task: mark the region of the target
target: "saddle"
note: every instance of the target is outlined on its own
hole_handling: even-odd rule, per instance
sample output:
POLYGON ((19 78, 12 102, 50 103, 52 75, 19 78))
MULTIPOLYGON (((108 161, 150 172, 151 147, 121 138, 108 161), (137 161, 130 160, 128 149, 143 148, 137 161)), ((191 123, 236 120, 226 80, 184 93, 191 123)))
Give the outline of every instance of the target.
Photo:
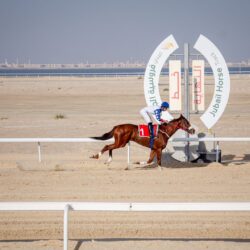
MULTIPOLYGON (((146 124, 139 124, 138 127, 138 132, 140 137, 150 137, 150 133, 148 127, 148 125, 146 124)), ((160 127, 156 124, 153 125, 154 132, 154 136, 157 137, 158 135, 158 127, 160 127)))

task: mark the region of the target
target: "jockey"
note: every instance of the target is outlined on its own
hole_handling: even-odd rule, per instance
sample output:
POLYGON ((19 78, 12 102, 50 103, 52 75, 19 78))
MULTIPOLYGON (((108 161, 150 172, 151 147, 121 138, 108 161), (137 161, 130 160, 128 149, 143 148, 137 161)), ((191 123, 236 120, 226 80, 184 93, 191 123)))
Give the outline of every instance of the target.
POLYGON ((152 149, 154 141, 153 121, 152 118, 153 117, 157 124, 161 125, 160 124, 165 122, 169 122, 174 119, 171 114, 167 111, 169 107, 169 103, 167 102, 162 102, 161 106, 148 106, 140 110, 140 113, 148 125, 149 130, 150 134, 150 148, 152 149), (164 112, 164 119, 162 119, 162 112, 164 112))

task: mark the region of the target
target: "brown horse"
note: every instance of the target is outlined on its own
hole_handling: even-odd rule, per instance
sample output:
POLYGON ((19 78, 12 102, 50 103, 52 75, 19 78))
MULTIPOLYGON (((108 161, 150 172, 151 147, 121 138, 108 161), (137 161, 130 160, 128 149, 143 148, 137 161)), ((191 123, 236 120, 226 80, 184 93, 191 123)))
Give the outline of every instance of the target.
MULTIPOLYGON (((104 152, 109 150, 109 158, 107 162, 109 164, 112 160, 112 150, 123 147, 130 141, 133 141, 145 147, 149 147, 150 142, 150 138, 144 137, 140 137, 138 131, 138 126, 131 124, 121 124, 123 125, 118 125, 113 128, 110 132, 106 133, 99 137, 90 137, 98 140, 106 140, 114 137, 115 142, 113 144, 107 145, 97 154, 92 156, 91 158, 98 159, 104 152)), ((179 129, 182 129, 191 134, 195 134, 195 130, 191 126, 189 122, 182 114, 179 118, 175 119, 168 123, 165 123, 159 126, 159 130, 157 138, 155 138, 153 146, 151 150, 150 157, 146 164, 151 164, 153 161, 155 156, 157 156, 157 161, 159 166, 161 166, 161 161, 162 151, 166 146, 170 137, 179 129)))

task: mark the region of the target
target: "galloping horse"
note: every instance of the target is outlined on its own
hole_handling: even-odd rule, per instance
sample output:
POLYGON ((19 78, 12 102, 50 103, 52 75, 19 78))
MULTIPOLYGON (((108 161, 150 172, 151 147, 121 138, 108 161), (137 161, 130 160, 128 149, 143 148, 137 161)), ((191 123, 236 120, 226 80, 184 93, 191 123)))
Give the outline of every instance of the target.
MULTIPOLYGON (((91 156, 91 158, 98 159, 104 152, 109 150, 109 158, 107 163, 110 163, 112 160, 112 150, 123 147, 130 141, 133 141, 145 147, 149 147, 150 142, 150 138, 144 137, 140 137, 138 131, 138 126, 131 124, 121 124, 123 125, 118 125, 113 128, 110 132, 106 133, 99 137, 90 137, 93 139, 102 140, 106 140, 114 137, 115 141, 113 144, 107 145, 101 150, 98 154, 91 156)), ((157 160, 159 166, 161 166, 161 161, 162 151, 166 146, 170 137, 179 129, 181 129, 191 134, 195 134, 195 130, 191 126, 188 120, 182 115, 179 118, 175 119, 168 123, 165 123, 159 126, 159 130, 157 138, 155 138, 153 147, 151 150, 150 157, 146 164, 152 163, 156 154, 157 160)))

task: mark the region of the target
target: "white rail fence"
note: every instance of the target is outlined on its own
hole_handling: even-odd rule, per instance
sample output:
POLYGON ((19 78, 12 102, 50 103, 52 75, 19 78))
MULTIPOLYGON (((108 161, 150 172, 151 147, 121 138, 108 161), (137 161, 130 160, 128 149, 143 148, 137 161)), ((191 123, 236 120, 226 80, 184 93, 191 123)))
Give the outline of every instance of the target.
POLYGON ((250 202, 214 202, 192 203, 118 203, 92 202, 0 202, 0 211, 64 211, 63 232, 64 250, 68 250, 68 231, 69 211, 118 211, 125 212, 123 211, 131 212, 129 211, 138 212, 190 212, 199 211, 213 212, 226 211, 231 212, 250 211, 250 202))
MULTIPOLYGON (((0 143, 37 143, 38 151, 38 161, 40 162, 42 161, 41 148, 41 143, 78 143, 107 142, 111 142, 114 140, 112 139, 104 141, 97 140, 90 138, 0 138, 0 143)), ((215 142, 216 144, 216 150, 217 154, 216 157, 216 161, 218 161, 219 157, 219 142, 250 142, 250 137, 204 137, 202 138, 171 138, 170 137, 169 142, 190 142, 194 141, 205 142, 215 142)), ((128 143, 127 163, 130 164, 130 143, 128 143)))

